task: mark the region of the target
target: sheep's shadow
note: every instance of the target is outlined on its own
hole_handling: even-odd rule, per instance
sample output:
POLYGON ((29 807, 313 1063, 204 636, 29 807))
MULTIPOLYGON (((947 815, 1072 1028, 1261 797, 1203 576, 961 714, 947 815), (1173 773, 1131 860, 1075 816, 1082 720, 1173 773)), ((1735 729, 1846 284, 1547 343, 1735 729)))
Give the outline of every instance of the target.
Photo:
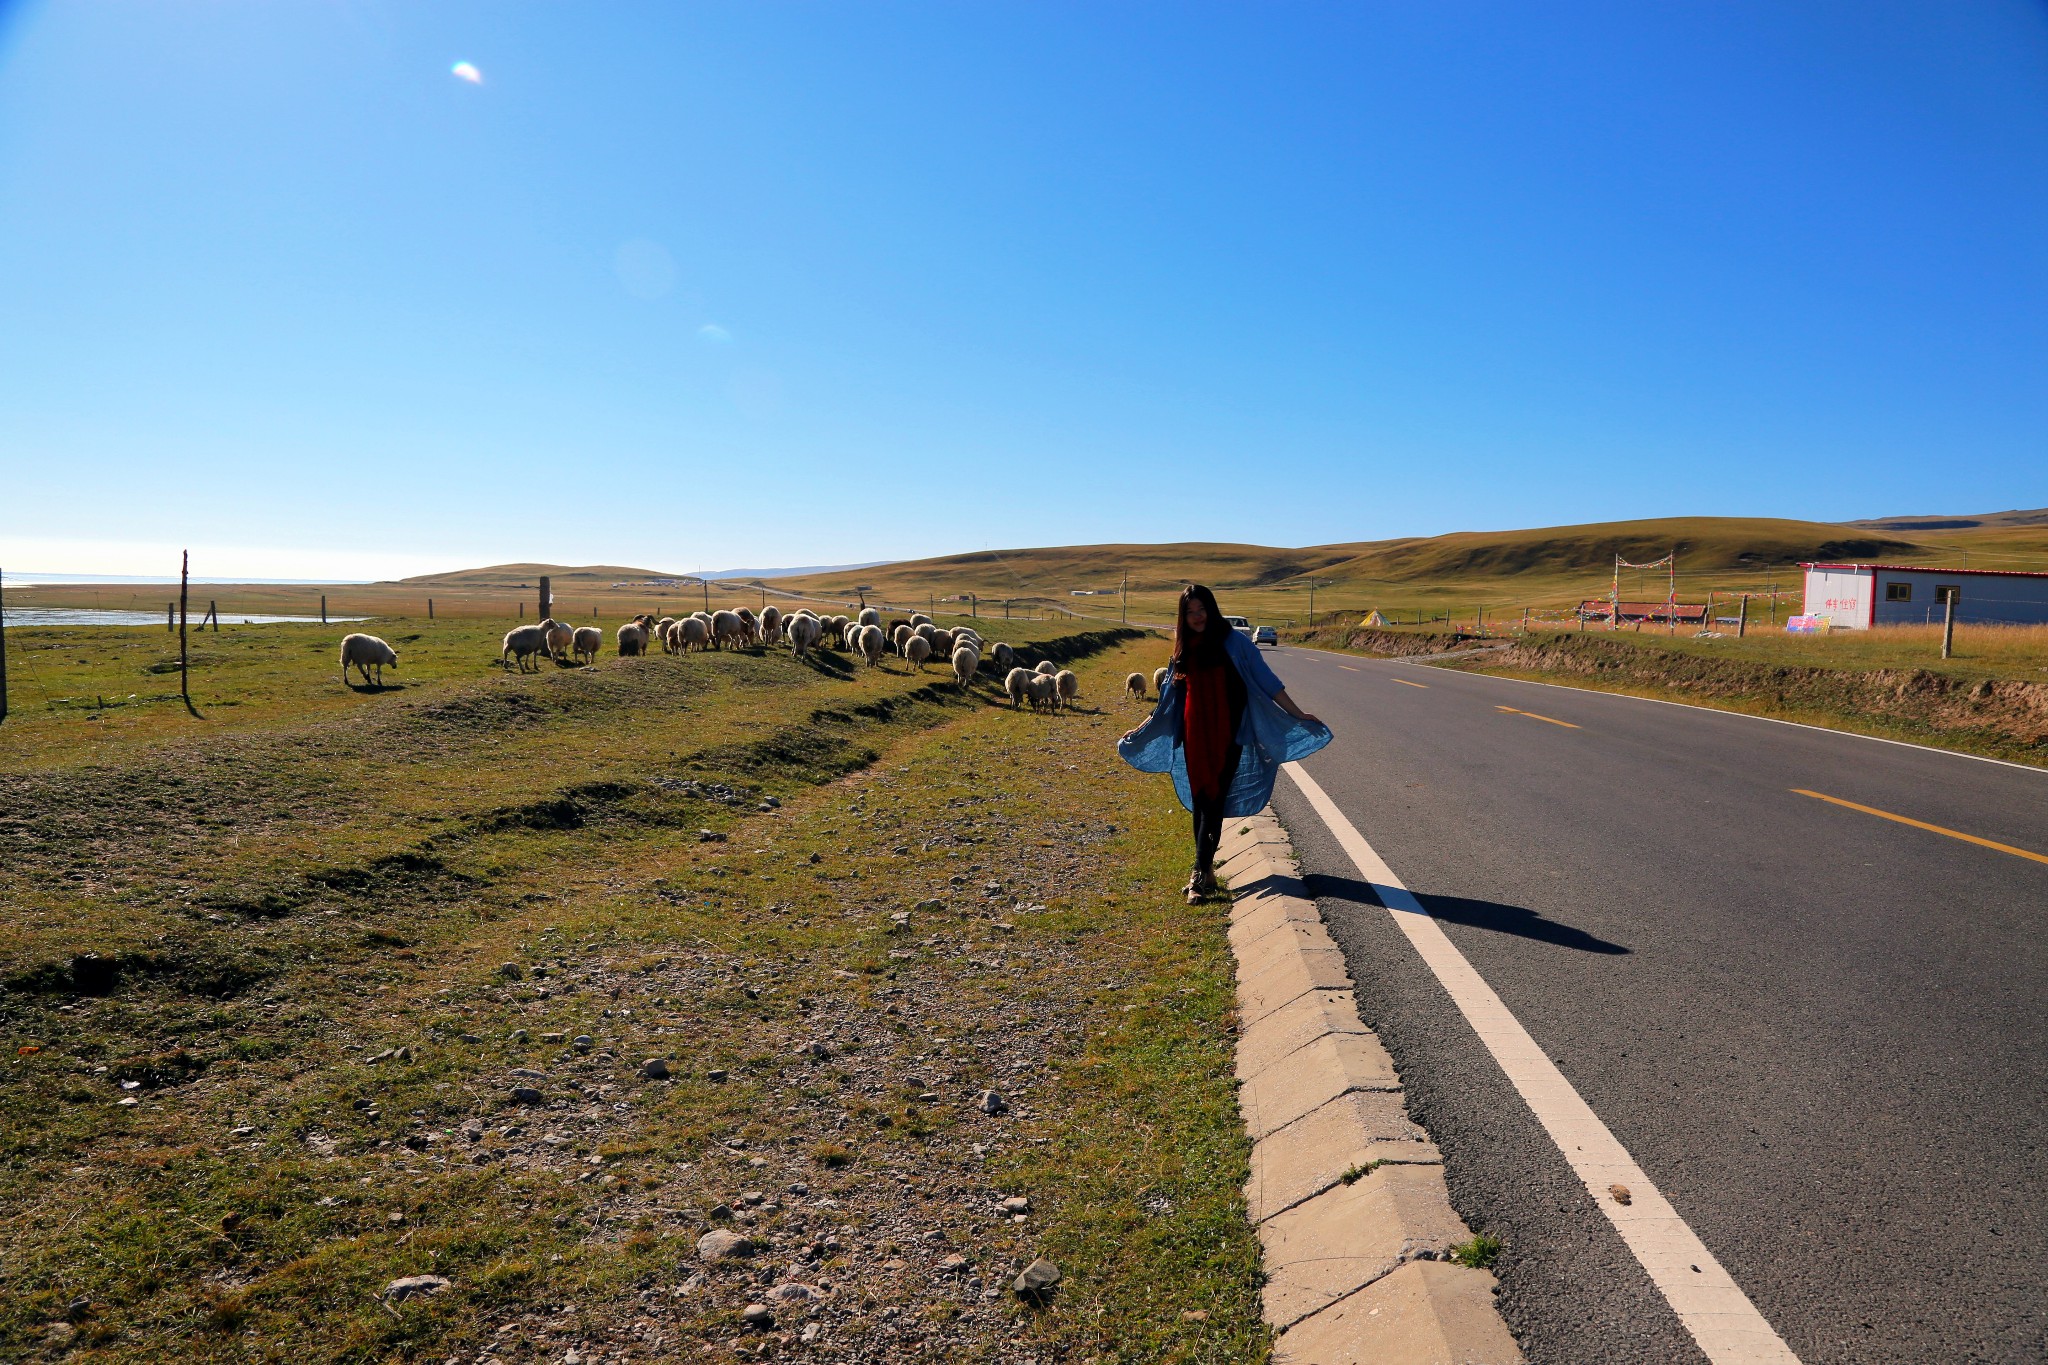
POLYGON ((355 683, 345 681, 345 686, 351 691, 359 694, 374 695, 392 691, 406 690, 407 684, 401 683, 355 683))
MULTIPOLYGON (((1434 919, 1511 935, 1566 948, 1603 955, 1631 955, 1632 949, 1600 938, 1584 930, 1544 918, 1540 913, 1523 907, 1461 897, 1417 893, 1417 899, 1434 919)), ((1302 878, 1312 899, 1340 899, 1376 909, 1381 905, 1370 884, 1359 879, 1310 873, 1302 878)))
POLYGON ((849 681, 855 674, 851 662, 820 650, 814 649, 799 662, 814 671, 839 681, 849 681))

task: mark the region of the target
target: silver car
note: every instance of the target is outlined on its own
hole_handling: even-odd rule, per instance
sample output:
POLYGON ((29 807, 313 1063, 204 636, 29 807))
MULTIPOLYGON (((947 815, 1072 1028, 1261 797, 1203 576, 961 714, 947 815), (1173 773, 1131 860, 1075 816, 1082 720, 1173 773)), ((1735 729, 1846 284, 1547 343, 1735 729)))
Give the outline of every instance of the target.
POLYGON ((1277 645, 1277 633, 1274 627, 1270 625, 1262 625, 1255 628, 1252 632, 1252 637, 1255 644, 1264 645, 1277 645))

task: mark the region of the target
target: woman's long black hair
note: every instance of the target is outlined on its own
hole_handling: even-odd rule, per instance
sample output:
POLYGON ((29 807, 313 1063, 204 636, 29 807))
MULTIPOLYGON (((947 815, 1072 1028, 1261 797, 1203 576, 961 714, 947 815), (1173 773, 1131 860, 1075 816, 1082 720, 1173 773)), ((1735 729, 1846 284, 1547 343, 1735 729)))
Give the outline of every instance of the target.
POLYGON ((1207 667, 1224 661, 1226 635, 1232 628, 1224 619, 1213 592, 1203 584, 1188 584, 1179 595, 1170 666, 1176 675, 1184 675, 1187 664, 1207 667), (1207 625, 1200 635, 1193 635, 1186 623, 1186 606, 1191 599, 1201 601, 1207 613, 1207 625))

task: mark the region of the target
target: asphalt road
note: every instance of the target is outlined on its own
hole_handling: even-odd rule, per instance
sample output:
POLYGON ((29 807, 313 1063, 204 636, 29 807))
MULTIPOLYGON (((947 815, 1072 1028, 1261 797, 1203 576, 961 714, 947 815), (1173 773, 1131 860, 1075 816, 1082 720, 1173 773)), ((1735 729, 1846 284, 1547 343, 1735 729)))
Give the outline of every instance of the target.
MULTIPOLYGON (((2048 1361, 2048 865, 1803 795, 1800 788, 2048 855, 2048 773, 1705 710, 1301 649, 1268 652, 1296 700, 1334 727, 1337 741, 1303 765, 1407 885, 1805 1363, 2048 1361)), ((1401 1066, 1414 1113, 1441 1145, 1454 1204, 1471 1225, 1503 1239, 1501 1307, 1532 1362, 1697 1362, 1705 1359, 1526 1106, 1297 789, 1283 776, 1274 799, 1357 982, 1361 1009, 1401 1066)))

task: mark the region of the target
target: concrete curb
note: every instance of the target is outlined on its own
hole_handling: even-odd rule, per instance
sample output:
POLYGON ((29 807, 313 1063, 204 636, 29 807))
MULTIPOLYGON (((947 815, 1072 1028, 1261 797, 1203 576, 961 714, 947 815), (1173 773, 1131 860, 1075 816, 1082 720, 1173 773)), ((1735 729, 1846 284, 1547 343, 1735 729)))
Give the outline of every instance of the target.
POLYGON ((1274 1365, 1521 1365, 1523 1355, 1495 1309, 1493 1275, 1449 1262, 1449 1250, 1472 1235, 1450 1207, 1438 1150, 1406 1114, 1398 1074, 1374 1033, 1360 1022, 1344 960, 1300 881, 1285 828, 1268 812, 1232 823, 1218 847, 1218 869, 1234 896, 1229 937, 1237 960, 1239 1103, 1254 1148, 1245 1200, 1263 1248, 1265 1317, 1275 1330, 1274 1365))

